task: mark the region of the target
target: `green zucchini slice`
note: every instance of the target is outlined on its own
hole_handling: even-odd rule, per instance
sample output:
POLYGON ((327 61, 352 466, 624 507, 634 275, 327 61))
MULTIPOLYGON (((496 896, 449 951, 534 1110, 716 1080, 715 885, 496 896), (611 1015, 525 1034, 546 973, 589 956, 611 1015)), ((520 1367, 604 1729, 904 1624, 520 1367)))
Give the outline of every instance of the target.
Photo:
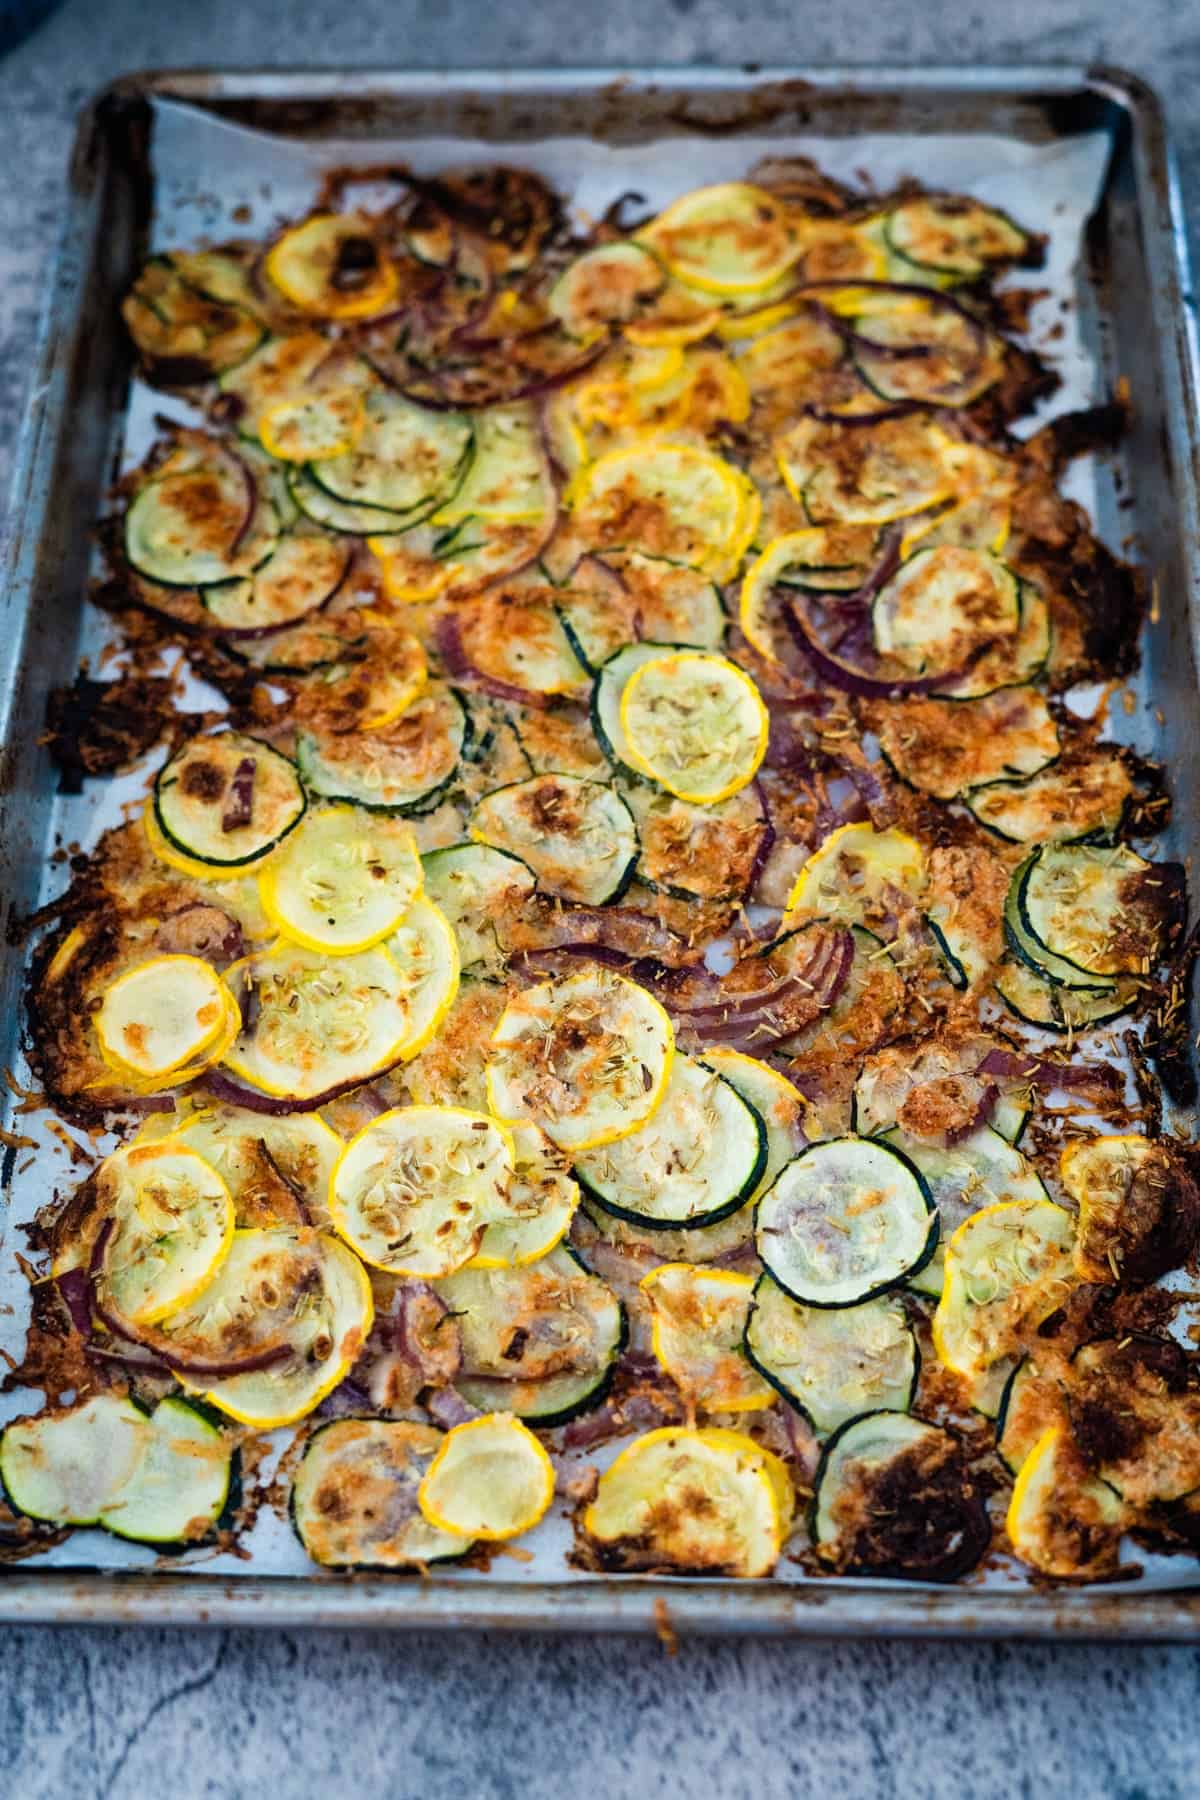
MULTIPOLYGON (((544 512, 546 469, 536 410, 527 401, 513 405, 490 407, 471 416, 475 448, 464 478, 437 508, 435 524, 446 525, 477 518, 527 520, 544 512)), ((434 418, 447 418, 447 414, 434 414, 434 418)))
POLYGON ((979 699, 991 693, 1033 682, 1042 674, 1050 657, 1052 634, 1050 609, 1044 597, 1022 582, 1020 586, 1020 615, 1016 631, 995 641, 960 675, 940 681, 934 691, 937 697, 961 700, 979 699))
POLYGON ((168 256, 156 256, 149 259, 122 304, 121 312, 151 380, 168 385, 188 385, 214 377, 244 361, 262 341, 265 327, 243 307, 218 298, 184 276, 168 256))
POLYGON ((576 654, 557 607, 557 589, 499 585, 456 607, 453 621, 463 653, 472 669, 522 694, 586 697, 589 686, 588 674, 576 654))
POLYGON ((761 797, 752 784, 725 800, 708 806, 688 802, 655 787, 630 782, 621 791, 635 822, 639 840, 638 876, 647 886, 684 900, 730 901, 745 898, 769 827, 761 797))
POLYGON ((573 338, 588 340, 616 325, 633 322, 650 308, 667 283, 667 271, 656 255, 645 246, 632 242, 616 242, 587 251, 569 265, 550 290, 546 306, 573 338))
POLYGON ((141 575, 164 586, 188 588, 230 581, 252 573, 271 556, 278 540, 279 522, 274 506, 264 497, 250 469, 231 451, 212 440, 181 445, 138 490, 124 517, 124 550, 129 563, 141 575))
POLYGON ((347 502, 338 499, 319 484, 307 467, 288 466, 286 474, 286 488, 292 502, 299 512, 312 522, 329 530, 347 535, 365 536, 394 531, 397 523, 395 515, 379 507, 347 502))
POLYGON ((806 513, 814 525, 860 524, 877 525, 919 513, 949 497, 954 485, 946 454, 949 441, 929 418, 917 415, 856 426, 851 430, 805 418, 776 442, 780 465, 791 492, 802 497, 806 513))
POLYGON ((967 796, 967 807, 981 824, 1009 841, 1033 844, 1097 840, 1112 841, 1118 834, 1135 789, 1127 762, 1117 748, 1101 746, 1081 755, 1065 757, 1053 767, 1032 774, 1032 779, 996 781, 967 796))
POLYGON ((1169 898, 1150 863, 1125 846, 1099 847, 1066 844, 1043 846, 1028 859, 1016 887, 1018 913, 1023 932, 1054 960, 1055 970, 1063 964, 1088 978, 1147 973, 1158 957, 1169 898))
POLYGON ((252 354, 220 378, 220 391, 238 411, 237 426, 240 435, 257 444, 262 416, 280 404, 305 399, 326 384, 319 378, 326 377, 331 388, 364 387, 372 380, 371 372, 361 360, 343 351, 321 332, 307 327, 284 334, 268 336, 252 354))
POLYGON ((942 1582, 954 1581, 976 1566, 989 1545, 990 1529, 984 1495, 970 1474, 961 1444, 949 1431, 903 1412, 879 1410, 849 1421, 827 1441, 817 1473, 809 1526, 818 1558, 844 1572, 942 1582))
POLYGON ((461 963, 464 971, 501 966, 503 958, 492 920, 533 892, 536 880, 531 870, 518 856, 485 843, 455 845, 427 853, 423 858, 426 894, 444 912, 458 940, 461 963))
POLYGON ((896 1149, 875 1140, 847 1136, 812 1145, 789 1163, 757 1205, 756 1242, 760 1258, 781 1288, 800 1304, 828 1308, 852 1307, 910 1280, 933 1255, 938 1241, 938 1221, 924 1177, 896 1149))
POLYGON ((727 619, 719 588, 707 573, 687 565, 633 551, 606 552, 602 562, 590 557, 577 566, 567 587, 559 591, 558 602, 564 628, 580 661, 594 674, 617 652, 640 640, 719 651, 725 639, 727 619))
POLYGON ((1066 1397, 1061 1384, 1051 1373, 1040 1369, 1033 1357, 1024 1356, 1014 1366, 1006 1379, 995 1423, 997 1452, 1012 1476, 1018 1475, 1025 1461, 1046 1430, 1066 1423, 1066 1397))
POLYGON ((593 906, 616 901, 629 885, 636 866, 639 848, 636 825, 627 803, 609 786, 564 775, 550 774, 514 783, 483 797, 470 816, 469 829, 474 840, 518 857, 530 868, 542 890, 578 904, 593 906))
POLYGON ((135 1476, 147 1452, 152 1432, 149 1416, 129 1399, 103 1392, 80 1405, 12 1422, 0 1438, 0 1472, 8 1498, 19 1513, 59 1525, 94 1526, 135 1476))
POLYGON ((973 199, 954 196, 923 196, 902 203, 887 215, 883 231, 889 248, 907 262, 957 281, 975 280, 992 264, 1018 261, 1028 254, 1030 239, 1005 213, 973 199))
POLYGON ((320 1427, 309 1440, 292 1485, 290 1508, 293 1525, 306 1553, 315 1563, 334 1568, 414 1568, 462 1556, 472 1542, 430 1525, 421 1514, 416 1497, 420 1482, 443 1440, 443 1433, 427 1425, 382 1419, 356 1418, 332 1421, 320 1427))
POLYGON ((893 1297, 876 1298, 857 1305, 833 1310, 800 1306, 765 1272, 756 1284, 745 1334, 746 1353, 753 1364, 780 1394, 806 1418, 816 1433, 829 1433, 865 1411, 881 1408, 907 1412, 915 1398, 920 1362, 915 1334, 900 1302, 893 1297))
POLYGON ((338 620, 319 617, 310 617, 261 637, 230 637, 219 640, 221 649, 237 660, 265 674, 301 675, 329 669, 343 663, 349 656, 361 656, 367 642, 366 636, 349 636, 340 629, 338 620))
POLYGON ((968 1217, 987 1206, 1015 1200, 1032 1201, 1050 1198, 1040 1177, 1024 1157, 992 1127, 984 1125, 951 1147, 932 1145, 895 1128, 881 1139, 901 1151, 923 1175, 939 1218, 940 1241, 933 1257, 910 1279, 910 1287, 937 1299, 943 1290, 945 1248, 955 1230, 968 1217))
POLYGON ((148 1445, 132 1477, 100 1515, 99 1524, 118 1537, 162 1547, 188 1548, 211 1539, 228 1505, 233 1473, 234 1441, 196 1407, 173 1395, 160 1401, 150 1419, 151 1433, 148 1445))
POLYGON ((876 596, 871 613, 875 648, 916 675, 956 671, 969 664, 973 656, 991 641, 1016 635, 1020 619, 1019 585, 1009 569, 989 553, 945 544, 915 551, 876 596))
POLYGON ((295 765, 264 741, 229 731, 190 739, 160 770, 154 786, 154 817, 163 837, 182 854, 215 870, 240 868, 256 862, 286 838, 303 817, 307 803, 295 765))
POLYGON ((663 1100, 648 1122, 632 1135, 576 1157, 574 1171, 583 1188, 602 1209, 646 1228, 694 1227, 714 1223, 737 1211, 757 1187, 766 1159, 766 1130, 759 1116, 728 1081, 693 1058, 676 1053, 663 1100))
POLYGON ((560 1424, 599 1402, 607 1388, 626 1335, 625 1310, 614 1293, 570 1249, 558 1248, 529 1266, 497 1269, 465 1269, 437 1283, 437 1290, 456 1320, 463 1348, 463 1372, 455 1384, 466 1400, 486 1411, 510 1412, 541 1429, 560 1424))
POLYGON ((854 365, 870 389, 884 401, 913 402, 940 407, 968 406, 998 382, 1004 367, 1004 343, 953 306, 932 296, 928 301, 913 300, 912 296, 871 295, 872 306, 855 318, 854 365))
POLYGON ((151 1414, 129 1400, 103 1393, 77 1407, 13 1422, 0 1439, 0 1469, 10 1501, 22 1513, 60 1525, 98 1525, 120 1537, 160 1546, 190 1547, 208 1538, 227 1506, 234 1446, 209 1419, 179 1397, 164 1398, 151 1414))
POLYGON ((715 1047, 706 1050, 701 1060, 730 1084, 762 1121, 766 1134, 766 1156, 757 1186, 750 1197, 750 1203, 766 1192, 782 1169, 795 1155, 804 1142, 803 1123, 805 1103, 796 1086, 776 1069, 754 1057, 731 1049, 715 1047))
MULTIPOLYGON (((972 790, 993 782, 1009 789, 1017 784, 1000 781, 1001 776, 1035 776, 1059 755, 1059 730, 1042 693, 1024 687, 999 691, 974 701, 961 702, 923 698, 890 703, 877 729, 881 751, 898 776, 914 788, 944 800, 968 797, 972 790)), ((979 818, 977 798, 973 796, 966 801, 979 818)))
POLYGON ((350 552, 346 546, 321 535, 293 533, 281 537, 268 559, 251 575, 203 588, 202 601, 213 624, 228 633, 271 632, 293 624, 322 607, 340 587, 349 568, 350 552))
POLYGON ((1039 978, 1074 993, 1091 995, 1111 1000, 1117 984, 1098 976, 1085 974, 1075 964, 1053 954, 1028 931, 1021 915, 1020 902, 1021 884, 1037 852, 1035 851, 1015 872, 1005 901, 1004 916, 1005 939, 1015 961, 1039 978))
POLYGON ((1042 977, 1022 961, 1009 959, 1001 966, 993 986, 1010 1011, 1024 1022, 1061 1035, 1072 1036, 1084 1030, 1107 1023, 1130 1011, 1136 1004, 1140 989, 1135 981, 1118 981, 1109 989, 1072 989, 1042 977))
POLYGON ((429 811, 447 794, 471 745, 473 731, 468 710, 456 691, 433 683, 394 723, 379 730, 341 733, 300 731, 297 737, 297 765, 308 791, 326 798, 347 801, 376 810, 413 814, 429 811))
POLYGON ((466 477, 474 452, 474 429, 468 415, 450 411, 431 411, 388 389, 371 389, 365 396, 366 423, 353 449, 309 466, 308 472, 317 484, 343 505, 376 507, 393 516, 390 529, 397 530, 400 517, 409 525, 418 523, 455 495, 466 477))

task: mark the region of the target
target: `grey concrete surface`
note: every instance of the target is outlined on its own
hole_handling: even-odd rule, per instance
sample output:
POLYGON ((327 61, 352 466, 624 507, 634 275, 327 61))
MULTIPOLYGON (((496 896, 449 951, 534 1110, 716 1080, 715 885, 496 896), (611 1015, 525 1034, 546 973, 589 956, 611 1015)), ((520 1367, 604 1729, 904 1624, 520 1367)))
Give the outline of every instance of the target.
MULTIPOLYGON (((687 1645, 671 1660, 654 1643, 611 1640, 121 1631, 93 1629, 5 1631, 0 1639, 0 1795, 22 1800, 139 1796, 394 1796, 460 1800, 625 1795, 771 1800, 817 1793, 983 1800, 1048 1793, 1084 1800, 1181 1800, 1200 1793, 1200 1654, 1190 1649, 742 1643, 687 1645)), ((38 299, 55 232, 62 171, 75 111, 90 91, 123 69, 166 63, 394 65, 768 61, 1061 61, 1096 58, 1133 67, 1164 93, 1200 218, 1200 4, 1195 0, 892 0, 601 0, 595 11, 573 0, 499 6, 486 0, 166 0, 71 0, 49 24, 0 63, 0 485, 24 401, 38 299)))

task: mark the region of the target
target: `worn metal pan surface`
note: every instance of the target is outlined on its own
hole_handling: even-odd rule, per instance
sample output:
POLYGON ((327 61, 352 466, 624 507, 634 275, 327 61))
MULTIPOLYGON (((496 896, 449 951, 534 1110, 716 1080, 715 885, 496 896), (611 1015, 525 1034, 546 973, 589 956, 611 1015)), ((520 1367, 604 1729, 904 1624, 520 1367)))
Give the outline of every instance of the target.
MULTIPOLYGON (((95 836, 111 798, 60 801, 41 735, 48 689, 73 675, 79 655, 103 642, 84 602, 95 519, 124 436, 136 437, 138 418, 127 415, 131 368, 117 303, 147 245, 215 236, 238 203, 268 223, 297 180, 310 191, 330 163, 500 156, 527 162, 558 179, 590 170, 615 193, 632 165, 677 191, 717 170, 740 174, 762 149, 813 153, 834 146, 847 166, 883 159, 885 173, 942 171, 943 185, 955 185, 963 154, 1010 160, 1017 173, 1085 151, 1093 159, 1093 191, 1074 224, 1081 253, 1064 276, 1076 381, 1097 398, 1124 377, 1132 397, 1132 428, 1118 463, 1090 473, 1085 498, 1110 544, 1134 548, 1158 592, 1138 690, 1138 745, 1168 762, 1175 800, 1171 854, 1200 852, 1200 711, 1196 675, 1200 595, 1200 470, 1196 440, 1198 366, 1180 202, 1159 103, 1136 79, 1107 69, 1016 69, 520 72, 167 72, 127 76, 84 110, 71 166, 61 251, 51 280, 30 408, 19 452, 0 608, 0 894, 5 928, 53 895, 64 877, 52 853, 95 836)), ((1053 1592, 991 1584, 942 1590, 850 1581, 743 1583, 590 1578, 498 1564, 489 1575, 432 1581, 341 1578, 255 1560, 172 1570, 80 1538, 70 1560, 0 1569, 0 1616, 6 1620, 439 1626, 700 1632, 1190 1639, 1200 1625, 1200 1581, 1193 1563, 1179 1561, 1116 1588, 1053 1592)), ((0 1221, 0 1322, 0 1341, 23 1328, 25 1285, 8 1289, 19 1225, 67 1167, 21 1173, 12 1147, 2 1170, 12 1198, 0 1221)), ((0 971, 0 1064, 17 1067, 22 956, 14 950, 0 971)))

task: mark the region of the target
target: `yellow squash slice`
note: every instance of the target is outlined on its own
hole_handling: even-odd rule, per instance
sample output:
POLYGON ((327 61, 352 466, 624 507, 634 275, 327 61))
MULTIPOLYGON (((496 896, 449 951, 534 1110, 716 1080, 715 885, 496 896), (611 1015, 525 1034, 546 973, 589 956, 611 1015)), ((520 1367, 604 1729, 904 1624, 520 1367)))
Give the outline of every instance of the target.
POLYGON ((363 1260, 390 1273, 419 1278, 438 1278, 461 1267, 477 1252, 487 1225, 511 1216, 509 1189, 516 1164, 511 1134, 493 1119, 455 1107, 415 1106, 384 1113, 350 1141, 332 1173, 329 1206, 335 1227, 363 1260))
POLYGON ((517 1418, 507 1414, 486 1414, 456 1427, 448 1434, 418 1488, 419 1505, 427 1523, 442 1531, 494 1542, 510 1539, 534 1527, 545 1514, 553 1497, 555 1477, 551 1459, 537 1438, 517 1418))
POLYGON ((917 841, 895 827, 878 832, 870 823, 855 823, 835 829, 803 864, 788 900, 784 922, 789 927, 813 918, 826 918, 861 925, 891 911, 886 891, 889 886, 914 897, 922 891, 926 878, 925 853, 917 841))
POLYGON ((801 246, 781 203, 766 190, 745 182, 728 182, 692 190, 677 200, 640 233, 640 238, 664 261, 676 277, 701 290, 720 295, 753 293, 776 282, 799 257, 801 246))
POLYGON ((674 1031, 666 1011, 646 990, 623 977, 598 969, 530 987, 509 1002, 495 1031, 487 1073, 489 1100, 497 1117, 530 1117, 562 1148, 575 1153, 630 1136, 652 1117, 665 1093, 674 1053, 674 1031))
POLYGON ((933 1318, 933 1336, 936 1353, 944 1365, 964 1377, 973 1378, 1019 1347, 1022 1336, 1063 1304, 1075 1282, 1072 1259, 1076 1224, 1072 1214, 1049 1200, 1032 1198, 988 1205, 965 1220, 952 1235, 946 1250, 942 1295, 933 1318))
POLYGON ((754 1287, 752 1276, 680 1263, 663 1263, 639 1283, 650 1304, 652 1316, 652 1346, 655 1357, 689 1404, 710 1413, 758 1410, 773 1404, 775 1392, 750 1364, 743 1351, 743 1340, 754 1287))
POLYGON ((263 908, 277 929, 291 941, 313 950, 340 956, 367 949, 396 930, 423 885, 422 865, 411 828, 397 818, 342 804, 309 811, 258 879, 263 908))
POLYGON ((233 1000, 221 978, 206 960, 184 955, 166 955, 138 965, 124 973, 107 989, 95 1018, 95 1027, 104 1059, 117 1069, 154 1083, 197 1061, 218 1041, 229 1021, 233 1000))
POLYGON ((674 651, 646 662, 632 672, 622 695, 619 714, 626 750, 635 767, 679 798, 696 804, 714 804, 739 791, 752 780, 765 755, 769 728, 768 713, 755 685, 741 669, 724 658, 699 651, 674 651))
POLYGON ((680 1572, 760 1578, 770 1573, 777 1561, 791 1520, 793 1489, 780 1460, 741 1433, 712 1428, 693 1430, 670 1427, 650 1432, 627 1447, 600 1479, 597 1495, 584 1514, 584 1529, 606 1566, 622 1569, 669 1567, 680 1572))
POLYGON ((234 1207, 228 1187, 218 1171, 193 1149, 171 1139, 119 1149, 106 1159, 97 1176, 98 1190, 108 1218, 97 1281, 106 1302, 135 1327, 157 1323, 193 1300, 202 1291, 228 1254, 234 1231, 234 1207))

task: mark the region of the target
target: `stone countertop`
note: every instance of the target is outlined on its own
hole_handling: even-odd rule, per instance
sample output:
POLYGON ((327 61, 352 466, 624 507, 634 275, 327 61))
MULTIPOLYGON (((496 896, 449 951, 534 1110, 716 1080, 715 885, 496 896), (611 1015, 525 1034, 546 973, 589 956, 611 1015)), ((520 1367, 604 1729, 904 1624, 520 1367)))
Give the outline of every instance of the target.
MULTIPOLYGON (((686 1643, 672 1659, 655 1642, 624 1639, 116 1630, 6 1630, 0 1655, 0 1791, 21 1800, 167 1794, 171 1800, 365 1791, 430 1800, 551 1800, 579 1781, 587 1794, 770 1800, 819 1792, 983 1799, 1057 1791, 1079 1800, 1164 1800, 1196 1794, 1200 1653, 1186 1649, 950 1644, 686 1643)), ((125 69, 168 64, 474 65, 771 62, 1036 62, 1101 60, 1137 69, 1165 95, 1188 193, 1200 196, 1200 9, 1181 0, 1014 0, 988 9, 972 0, 843 0, 837 8, 789 0, 609 0, 587 21, 573 0, 545 0, 512 9, 466 0, 360 0, 355 8, 330 0, 192 0, 156 8, 141 0, 69 0, 58 15, 0 62, 5 175, 0 181, 0 493, 23 405, 44 270, 56 236, 61 181, 75 113, 89 93, 125 69)))

